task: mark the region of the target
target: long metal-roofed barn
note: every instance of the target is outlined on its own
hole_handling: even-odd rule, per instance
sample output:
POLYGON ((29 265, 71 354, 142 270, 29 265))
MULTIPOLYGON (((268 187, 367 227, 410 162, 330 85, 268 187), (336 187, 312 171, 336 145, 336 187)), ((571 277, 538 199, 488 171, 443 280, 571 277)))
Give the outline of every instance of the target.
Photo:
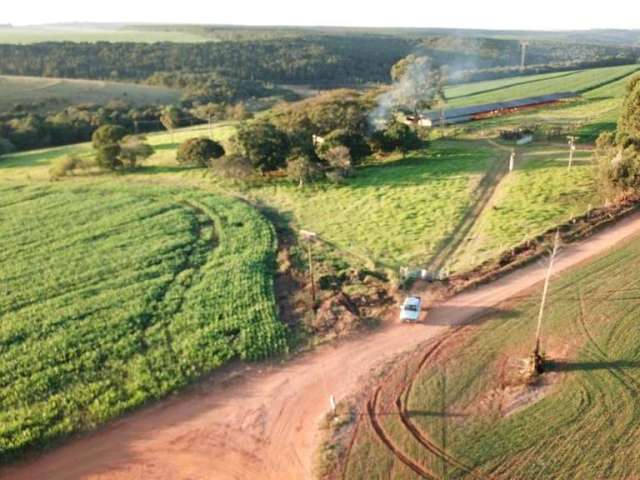
MULTIPOLYGON (((444 111, 444 122, 448 125, 467 122, 484 118, 512 113, 519 110, 554 103, 565 99, 578 97, 578 94, 571 92, 561 92, 559 93, 524 98, 507 101, 456 108, 448 109, 444 111)), ((432 121, 434 125, 441 123, 442 119, 440 111, 433 110, 422 113, 421 117, 432 121)))

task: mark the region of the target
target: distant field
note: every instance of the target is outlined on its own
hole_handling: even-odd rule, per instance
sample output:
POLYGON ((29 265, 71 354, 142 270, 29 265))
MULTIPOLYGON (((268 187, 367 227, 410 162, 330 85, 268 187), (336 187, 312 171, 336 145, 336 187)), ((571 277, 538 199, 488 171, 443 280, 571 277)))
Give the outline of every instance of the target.
MULTIPOLYGON (((640 284, 640 242, 637 238, 622 247, 553 281, 543 331, 543 348, 552 361, 540 387, 530 389, 516 384, 523 361, 532 350, 541 293, 540 288, 500 306, 495 313, 476 319, 474 331, 454 335, 439 352, 429 357, 405 401, 409 420, 419 434, 414 434, 400 421, 394 401, 401 388, 387 381, 378 407, 387 414, 379 416, 380 422, 393 443, 418 464, 436 473, 437 478, 550 479, 637 479, 640 463, 637 452, 640 447, 638 396, 640 392, 640 332, 637 327, 640 284), (447 452, 448 457, 430 452, 415 439, 420 435, 447 452)), ((362 420, 344 478, 351 480, 378 478, 413 480, 421 478, 404 466, 377 438, 367 421, 362 420)), ((400 382, 410 374, 400 372, 397 377, 400 382)))
POLYGON ((166 104, 177 102, 182 94, 177 90, 168 88, 116 82, 29 77, 0 76, 0 109, 7 109, 18 103, 45 102, 49 106, 55 106, 85 103, 105 104, 112 100, 123 100, 137 105, 166 104))
POLYGON ((640 66, 624 66, 575 72, 550 74, 463 85, 452 88, 451 105, 461 105, 498 101, 566 90, 582 89, 583 93, 578 98, 561 102, 555 105, 523 111, 518 113, 465 124, 465 130, 476 132, 495 131, 499 129, 525 125, 543 125, 550 128, 561 128, 579 136, 581 142, 594 142, 600 132, 607 130, 614 130, 624 98, 626 84, 636 74, 640 73, 640 66))
POLYGON ((555 73, 518 77, 452 86, 446 89, 446 95, 449 100, 448 105, 453 107, 496 102, 528 97, 569 91, 578 92, 586 92, 609 84, 640 70, 640 66, 636 65, 621 66, 555 73))
POLYGON ((167 41, 176 42, 199 42, 207 40, 199 35, 179 32, 141 31, 122 29, 84 29, 41 27, 16 27, 12 28, 0 28, 0 43, 9 44, 28 44, 42 42, 57 41, 90 42, 106 41, 115 42, 143 42, 147 43, 167 41))
POLYGON ((273 286, 276 240, 272 226, 256 211, 240 201, 182 188, 128 186, 109 180, 99 183, 30 184, 0 182, 0 234, 3 239, 0 264, 0 461, 6 460, 30 447, 42 446, 65 434, 90 428, 150 400, 157 399, 234 358, 257 359, 286 349, 286 333, 276 314, 273 286))

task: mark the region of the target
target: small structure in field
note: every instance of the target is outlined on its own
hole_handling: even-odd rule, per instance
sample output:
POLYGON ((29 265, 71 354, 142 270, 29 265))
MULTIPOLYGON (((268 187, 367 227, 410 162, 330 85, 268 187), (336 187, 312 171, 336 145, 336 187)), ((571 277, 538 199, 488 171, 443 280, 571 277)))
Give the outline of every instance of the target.
POLYGON ((399 113, 396 117, 397 120, 402 123, 412 127, 417 127, 430 128, 434 125, 432 119, 426 117, 419 114, 418 115, 399 113))

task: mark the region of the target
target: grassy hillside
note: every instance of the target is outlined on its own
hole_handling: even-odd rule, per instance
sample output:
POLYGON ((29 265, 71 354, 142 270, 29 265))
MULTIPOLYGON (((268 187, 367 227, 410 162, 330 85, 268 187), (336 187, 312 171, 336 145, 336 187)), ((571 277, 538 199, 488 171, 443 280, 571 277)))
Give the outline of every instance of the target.
MULTIPOLYGON (((393 414, 381 416, 384 427, 394 442, 416 462, 448 478, 542 478, 569 479, 636 478, 640 472, 638 424, 640 417, 637 401, 640 385, 640 358, 637 346, 640 339, 636 323, 639 311, 637 292, 640 287, 640 240, 635 239, 622 248, 553 281, 543 332, 545 350, 551 361, 549 371, 538 386, 527 387, 517 383, 522 361, 532 349, 540 292, 537 288, 514 303, 502 305, 496 313, 478 319, 474 331, 455 334, 440 351, 429 358, 415 382, 406 401, 411 423, 427 438, 449 455, 448 461, 425 450, 393 414), (457 466, 462 463, 472 474, 457 466)), ((362 421, 346 475, 348 479, 380 478, 409 479, 420 478, 399 463, 378 441, 366 423, 362 421)))
POLYGON ((164 104, 170 104, 179 100, 181 93, 177 90, 168 88, 117 82, 28 77, 0 76, 0 109, 9 109, 16 104, 23 103, 43 102, 50 107, 57 107, 82 103, 105 104, 112 100, 122 100, 137 105, 164 104))
POLYGON ((106 181, 99 183, 49 185, 0 182, 0 232, 2 241, 0 284, 0 460, 5 460, 30 447, 45 445, 61 435, 90 428, 150 400, 159 398, 234 358, 257 359, 286 349, 285 329, 276 317, 273 284, 276 241, 272 226, 252 208, 238 201, 193 191, 150 186, 134 187, 106 181))

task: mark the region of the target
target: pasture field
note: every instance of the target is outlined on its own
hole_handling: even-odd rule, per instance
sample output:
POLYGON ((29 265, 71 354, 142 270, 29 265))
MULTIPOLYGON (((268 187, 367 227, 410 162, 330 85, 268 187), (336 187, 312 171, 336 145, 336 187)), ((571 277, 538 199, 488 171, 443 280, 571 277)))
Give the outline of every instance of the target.
POLYGON ((59 108, 63 106, 86 103, 97 104, 105 104, 113 100, 121 100, 135 105, 170 104, 178 101, 181 95, 179 90, 162 87, 142 85, 132 83, 112 82, 107 81, 11 76, 0 76, 0 109, 9 109, 16 104, 25 103, 42 102, 46 106, 59 108))
POLYGON ((164 396, 233 358, 258 359, 287 350, 287 333, 277 317, 273 288, 276 242, 273 227, 255 210, 241 201, 182 188, 129 186, 106 180, 101 182, 47 184, 0 182, 0 232, 2 239, 0 285, 0 460, 8 460, 28 448, 44 446, 63 435, 91 428, 148 401, 164 396))
POLYGON ((452 259, 451 267, 457 271, 464 271, 496 256, 499 252, 503 252, 547 230, 550 226, 560 224, 580 215, 602 202, 595 184, 592 157, 592 152, 588 150, 576 151, 572 168, 568 170, 568 153, 566 148, 535 146, 520 148, 515 170, 503 178, 490 203, 481 213, 461 248, 460 258, 452 259))
MULTIPOLYGON (((374 161, 358 169, 357 174, 341 185, 320 184, 301 189, 287 179, 273 179, 265 183, 240 187, 219 180, 201 169, 179 166, 175 161, 175 152, 179 142, 194 136, 208 135, 208 127, 201 126, 177 131, 172 135, 165 133, 148 135, 149 141, 157 150, 141 169, 129 175, 115 175, 118 181, 190 186, 218 193, 234 193, 276 209, 296 227, 316 231, 324 241, 358 261, 364 261, 395 271, 402 266, 419 267, 426 264, 459 269, 499 254, 502 248, 517 244, 527 235, 534 235, 578 213, 578 209, 599 203, 589 179, 591 175, 590 152, 581 153, 570 175, 566 175, 566 162, 561 151, 541 145, 531 146, 513 175, 504 178, 499 170, 506 168, 508 152, 482 140, 436 140, 426 149, 408 154, 405 158, 395 155, 374 161), (476 209, 478 201, 496 188, 492 203, 497 209, 476 209)), ((9 155, 0 160, 0 179, 16 181, 47 180, 49 164, 53 159, 70 154, 88 156, 92 153, 88 144, 9 155)), ((234 124, 221 124, 214 129, 213 137, 227 145, 234 131, 234 124)), ((66 181, 86 181, 83 177, 66 181)))
POLYGON ((185 32, 169 31, 164 32, 148 30, 143 31, 130 29, 84 28, 79 28, 47 26, 25 27, 0 28, 0 43, 7 44, 27 44, 43 42, 60 42, 64 41, 77 42, 97 42, 101 41, 114 42, 140 42, 144 43, 163 42, 201 42, 207 40, 202 36, 185 32))
MULTIPOLYGON (((639 332, 636 325, 640 307, 637 294, 640 289, 640 240, 636 238, 619 248, 552 281, 548 307, 543 329, 543 347, 549 360, 547 373, 533 386, 522 385, 520 368, 533 348, 541 288, 526 293, 452 334, 432 353, 424 353, 394 377, 398 383, 386 382, 378 402, 380 424, 393 443, 415 463, 434 472, 439 478, 570 479, 635 478, 640 468, 637 454, 640 440, 638 435, 640 380, 639 332), (406 423, 402 423, 395 402, 400 397, 406 423), (421 442, 431 444, 431 453, 421 442)), ((422 478, 406 467, 385 447, 365 419, 360 424, 346 472, 346 479, 392 478, 401 480, 422 478)))

